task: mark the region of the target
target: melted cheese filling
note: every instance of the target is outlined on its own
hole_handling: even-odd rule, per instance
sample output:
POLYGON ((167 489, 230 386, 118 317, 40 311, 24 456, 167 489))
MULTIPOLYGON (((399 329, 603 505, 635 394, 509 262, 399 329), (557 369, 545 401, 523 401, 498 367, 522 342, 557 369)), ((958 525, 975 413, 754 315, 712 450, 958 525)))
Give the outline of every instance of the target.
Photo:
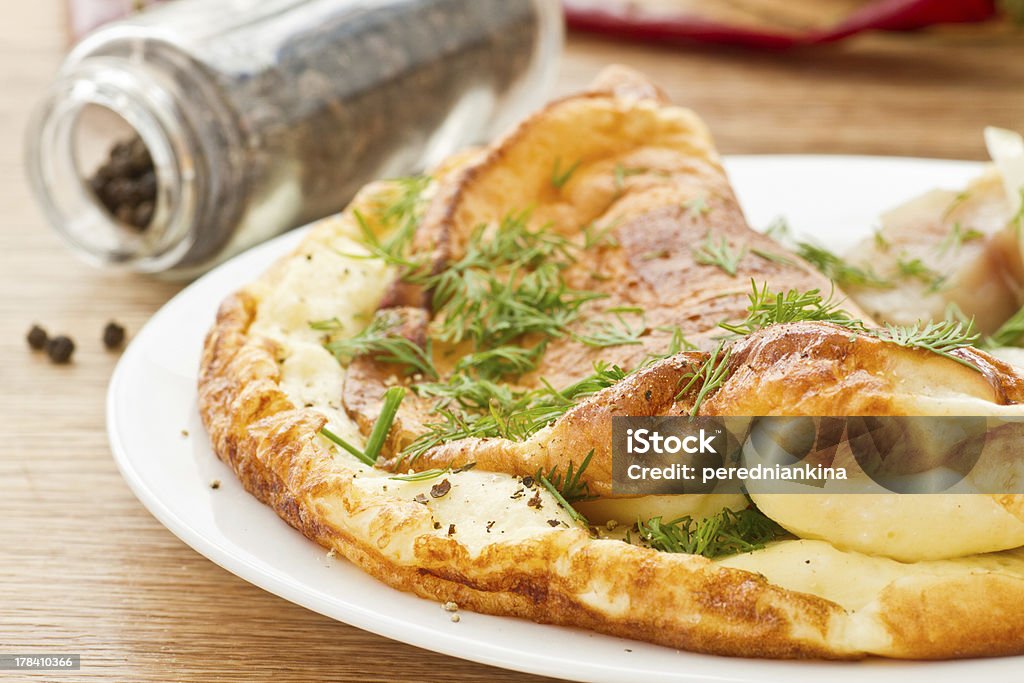
POLYGON ((849 610, 859 609, 873 601, 884 587, 900 579, 912 576, 931 576, 952 577, 985 572, 996 572, 1024 577, 1024 549, 946 560, 921 561, 906 563, 887 558, 841 550, 824 541, 801 539, 774 543, 762 550, 715 560, 717 564, 761 574, 772 583, 784 588, 816 595, 833 601, 849 610))

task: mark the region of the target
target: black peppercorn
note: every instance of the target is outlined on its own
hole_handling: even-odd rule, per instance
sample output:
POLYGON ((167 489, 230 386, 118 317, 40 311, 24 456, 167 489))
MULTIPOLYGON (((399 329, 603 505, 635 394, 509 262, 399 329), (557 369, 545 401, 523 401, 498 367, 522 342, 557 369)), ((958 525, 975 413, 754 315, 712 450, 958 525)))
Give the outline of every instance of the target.
POLYGON ((106 348, 111 350, 119 348, 123 344, 125 337, 125 328, 112 320, 104 328, 102 339, 106 348))
POLYGON ((55 363, 62 364, 69 362, 74 351, 75 347, 74 343, 68 336, 60 335, 49 340, 46 347, 47 354, 51 361, 55 363))
POLYGON ((29 345, 33 350, 43 350, 46 346, 49 340, 47 332, 44 329, 37 325, 33 325, 26 337, 29 345))

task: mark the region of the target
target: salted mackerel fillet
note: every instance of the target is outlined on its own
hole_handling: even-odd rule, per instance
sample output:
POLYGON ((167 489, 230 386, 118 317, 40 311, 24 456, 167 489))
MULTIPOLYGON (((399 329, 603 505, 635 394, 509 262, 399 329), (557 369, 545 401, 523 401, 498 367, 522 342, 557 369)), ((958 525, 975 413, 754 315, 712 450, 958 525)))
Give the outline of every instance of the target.
MULTIPOLYGON (((752 281, 770 284, 775 291, 820 289, 827 296, 831 281, 795 257, 776 258, 784 252, 774 240, 749 228, 705 126, 691 111, 668 104, 664 95, 645 80, 622 68, 612 68, 604 73, 590 92, 553 102, 456 171, 440 175, 435 193, 415 236, 414 253, 430 253, 435 272, 462 256, 469 234, 481 225, 498 226, 505 217, 530 209, 530 221, 581 243, 589 230, 609 238, 584 251, 564 275, 568 287, 607 295, 586 305, 571 329, 584 334, 606 310, 632 306, 643 310, 641 343, 597 349, 566 336, 551 341, 536 370, 514 382, 521 389, 536 388, 542 379, 561 388, 591 373, 596 360, 632 370, 650 356, 664 353, 676 328, 698 349, 714 347, 718 322, 745 318, 752 281), (699 254, 705 244, 741 255, 734 274, 715 264, 703 263, 699 254), (579 164, 561 187, 552 183, 552 169, 579 164)), ((385 388, 403 380, 397 366, 365 356, 350 364, 343 398, 349 415, 367 432, 376 420, 385 388)), ((378 314, 388 316, 404 336, 422 343, 433 316, 430 294, 396 279, 378 314)), ((392 455, 411 442, 431 420, 433 401, 409 396, 403 403, 385 452, 392 455)), ((436 364, 443 368, 446 359, 437 353, 436 364)))

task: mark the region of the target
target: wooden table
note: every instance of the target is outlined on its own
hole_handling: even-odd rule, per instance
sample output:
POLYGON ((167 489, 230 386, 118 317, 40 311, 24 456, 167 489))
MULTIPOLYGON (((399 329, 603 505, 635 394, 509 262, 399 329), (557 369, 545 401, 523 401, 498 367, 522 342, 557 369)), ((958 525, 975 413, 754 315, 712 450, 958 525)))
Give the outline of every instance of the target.
MULTIPOLYGON (((0 43, 0 209, 4 226, 0 230, 0 468, 4 480, 0 505, 0 652, 81 652, 83 665, 79 676, 135 680, 246 680, 273 675, 276 681, 540 680, 423 651, 343 625, 267 594, 224 571, 177 540, 143 509, 122 481, 111 458, 104 429, 104 391, 118 356, 104 351, 99 336, 106 321, 114 317, 136 331, 179 287, 143 278, 104 274, 76 262, 49 231, 29 196, 22 172, 22 134, 31 105, 55 71, 64 46, 63 18, 58 0, 36 0, 6 8, 0 43), (27 349, 23 335, 33 321, 73 334, 80 344, 73 365, 57 368, 27 349)), ((772 55, 735 49, 641 47, 584 36, 571 39, 563 64, 559 91, 580 87, 606 62, 622 62, 644 69, 680 102, 694 107, 708 120, 724 152, 852 153, 984 158, 980 129, 987 124, 1024 128, 1024 35, 1002 26, 950 28, 907 35, 868 36, 831 48, 772 55)), ((45 674, 47 680, 74 680, 73 674, 45 674)))

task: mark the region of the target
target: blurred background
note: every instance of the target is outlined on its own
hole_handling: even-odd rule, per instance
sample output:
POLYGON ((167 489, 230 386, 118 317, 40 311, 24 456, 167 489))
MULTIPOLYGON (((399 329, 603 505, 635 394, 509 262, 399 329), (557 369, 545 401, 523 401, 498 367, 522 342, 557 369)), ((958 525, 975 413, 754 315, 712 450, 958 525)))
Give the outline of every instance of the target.
MULTIPOLYGON (((0 239, 0 463, 6 493, 0 497, 0 583, 0 638, 11 651, 80 652, 91 667, 80 674, 129 680, 246 680, 273 675, 277 680, 434 680, 423 672, 442 672, 446 681, 540 680, 418 650, 335 622, 285 602, 239 580, 187 548, 143 509, 122 481, 111 459, 104 429, 104 391, 117 357, 100 343, 104 325, 114 318, 132 334, 183 285, 80 264, 46 225, 25 181, 24 136, 35 104, 51 82, 71 43, 89 30, 146 4, 127 0, 7 0, 0 29, 0 200, 4 213, 0 239), (26 348, 25 333, 34 322, 75 335, 78 345, 72 364, 56 367, 26 348)), ((709 125, 723 153, 857 154, 986 159, 982 127, 1024 128, 1024 3, 1015 0, 566 0, 570 25, 553 92, 558 95, 583 88, 603 66, 616 61, 637 68, 663 87, 675 102, 695 109, 709 125)))

